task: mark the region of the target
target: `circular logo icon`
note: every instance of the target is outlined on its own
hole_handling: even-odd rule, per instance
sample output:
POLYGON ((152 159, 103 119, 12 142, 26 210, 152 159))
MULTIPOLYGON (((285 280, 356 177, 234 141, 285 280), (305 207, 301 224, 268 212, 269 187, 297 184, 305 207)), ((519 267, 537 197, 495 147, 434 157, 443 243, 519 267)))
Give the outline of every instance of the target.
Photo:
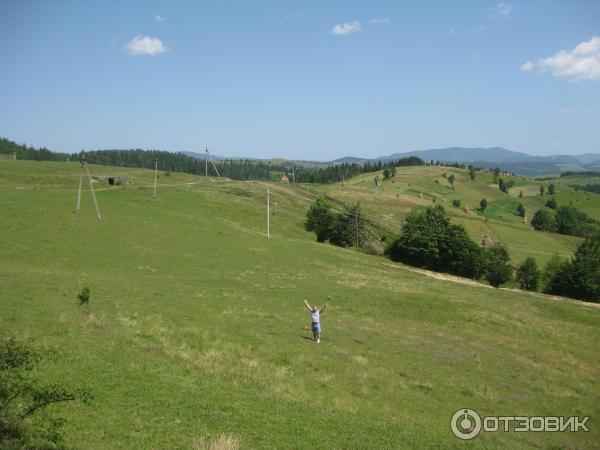
POLYGON ((478 413, 471 409, 467 409, 463 408, 455 412, 451 419, 451 428, 454 435, 463 440, 469 440, 478 435, 481 429, 481 418, 478 413))

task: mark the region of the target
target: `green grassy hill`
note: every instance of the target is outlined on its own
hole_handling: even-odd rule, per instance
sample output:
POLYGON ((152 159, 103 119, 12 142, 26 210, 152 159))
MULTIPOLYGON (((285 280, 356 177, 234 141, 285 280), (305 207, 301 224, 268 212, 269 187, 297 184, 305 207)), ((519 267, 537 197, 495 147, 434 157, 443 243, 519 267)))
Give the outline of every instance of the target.
MULTIPOLYGON (((66 444, 79 448, 199 448, 225 434, 246 448, 463 448, 466 444, 453 436, 448 423, 453 412, 466 406, 486 415, 592 415, 590 433, 484 433, 468 444, 474 448, 599 448, 600 431, 594 418, 599 417, 600 309, 589 304, 433 279, 385 259, 316 242, 303 228, 304 210, 314 194, 295 186, 160 174, 158 198, 152 196, 152 171, 91 166, 93 174, 127 176, 132 183, 126 186, 95 185, 104 220, 97 222, 89 191, 83 193, 81 216, 74 215, 79 164, 0 160, 0 249, 0 334, 57 348, 61 356, 57 364, 41 368, 40 377, 90 387, 97 396, 91 406, 75 404, 54 408, 67 419, 66 444), (301 301, 330 304, 323 316, 324 339, 318 345, 310 340, 310 318, 301 301), (272 191, 271 240, 265 238, 265 193, 268 185, 272 191), (92 291, 89 307, 79 306, 75 297, 84 285, 92 291)), ((396 181, 375 192, 367 176, 330 189, 338 198, 363 199, 368 213, 392 227, 412 206, 430 203, 426 196, 462 197, 471 208, 488 181, 479 179, 477 190, 458 177, 454 193, 433 181, 442 168, 401 169, 396 181), (416 170, 430 170, 423 178, 416 170)), ((499 205, 488 218, 453 212, 475 234, 485 230, 526 233, 519 221, 504 215, 502 203, 511 198, 489 188, 489 200, 499 205)), ((566 253, 576 244, 570 240, 535 234, 536 246, 528 246, 530 253, 551 243, 566 253)))
POLYGON ((336 199, 347 202, 360 201, 369 216, 395 234, 399 232, 402 220, 413 208, 430 206, 434 201, 445 205, 454 222, 464 225, 472 238, 479 243, 487 233, 496 242, 502 242, 507 245, 515 264, 530 256, 535 257, 543 266, 554 253, 564 257, 570 257, 579 242, 579 238, 557 234, 533 231, 529 223, 535 212, 544 205, 549 195, 540 196, 539 185, 547 186, 554 181, 558 192, 554 195, 559 205, 572 205, 584 211, 596 219, 600 219, 600 196, 572 189, 565 184, 559 184, 554 180, 542 182, 519 176, 504 176, 505 179, 513 179, 515 186, 507 193, 501 193, 490 172, 478 172, 474 181, 470 180, 467 170, 447 167, 425 167, 398 167, 396 177, 384 181, 382 172, 361 175, 341 183, 315 187, 336 199), (515 213, 518 203, 522 203, 526 209, 527 224, 515 213), (487 198, 488 206, 483 214, 478 211, 481 198, 487 198), (455 175, 454 190, 444 175, 455 175), (456 208, 451 204, 454 199, 460 200, 461 206, 456 208), (376 188, 374 179, 378 175, 381 183, 376 188), (518 197, 521 190, 523 197, 518 197))

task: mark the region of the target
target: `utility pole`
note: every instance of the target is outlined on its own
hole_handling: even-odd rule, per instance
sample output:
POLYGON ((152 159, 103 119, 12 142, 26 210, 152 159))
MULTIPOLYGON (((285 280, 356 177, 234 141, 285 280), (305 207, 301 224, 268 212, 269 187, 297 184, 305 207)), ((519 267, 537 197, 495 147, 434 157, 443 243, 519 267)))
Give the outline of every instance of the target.
POLYGON ((155 158, 155 165, 154 182, 154 197, 158 196, 157 195, 157 158, 155 158))
POLYGON ((292 178, 294 185, 295 183, 295 177, 294 164, 292 160, 292 178))
POLYGON ((267 238, 270 239, 270 188, 268 188, 267 195, 267 238))
POLYGON ((80 171, 79 184, 78 192, 77 196, 76 213, 78 216, 80 213, 80 205, 82 188, 83 178, 83 167, 82 165, 82 170, 80 171))
POLYGON ((208 174, 208 149, 209 148, 205 147, 205 175, 207 178, 208 174))
POLYGON ((101 215, 98 203, 96 197, 94 189, 90 172, 86 162, 84 161, 84 166, 87 173, 90 187, 95 206, 98 220, 101 220, 101 215))

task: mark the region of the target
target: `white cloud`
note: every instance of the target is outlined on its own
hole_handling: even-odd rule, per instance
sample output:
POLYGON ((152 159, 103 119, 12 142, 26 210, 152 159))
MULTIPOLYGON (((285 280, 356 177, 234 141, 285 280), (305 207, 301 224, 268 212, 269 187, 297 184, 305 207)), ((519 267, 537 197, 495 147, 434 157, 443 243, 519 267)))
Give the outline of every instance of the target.
POLYGON ((600 80, 600 37, 594 36, 588 41, 582 42, 570 51, 562 50, 552 56, 546 58, 542 58, 534 62, 529 61, 521 66, 521 70, 528 72, 535 71, 539 73, 551 72, 555 77, 562 78, 574 81, 589 80, 600 80))
POLYGON ((388 18, 374 18, 369 21, 370 24, 388 24, 390 21, 390 19, 388 18))
POLYGON ((125 48, 128 53, 132 55, 148 55, 153 56, 167 52, 169 50, 163 43, 160 39, 146 36, 137 35, 129 42, 125 48))
POLYGON ((343 22, 345 23, 335 25, 330 32, 334 35, 347 35, 358 32, 362 31, 362 27, 359 21, 355 21, 351 22, 343 22))
POLYGON ((514 8, 512 4, 504 2, 500 2, 494 7, 490 11, 489 15, 490 19, 494 20, 505 19, 509 18, 514 8))
POLYGON ((534 67, 533 63, 528 61, 521 66, 521 70, 526 72, 530 72, 532 71, 534 67))
POLYGON ((161 22, 167 21, 166 20, 166 18, 162 16, 158 15, 155 15, 154 18, 155 21, 160 23, 161 22))

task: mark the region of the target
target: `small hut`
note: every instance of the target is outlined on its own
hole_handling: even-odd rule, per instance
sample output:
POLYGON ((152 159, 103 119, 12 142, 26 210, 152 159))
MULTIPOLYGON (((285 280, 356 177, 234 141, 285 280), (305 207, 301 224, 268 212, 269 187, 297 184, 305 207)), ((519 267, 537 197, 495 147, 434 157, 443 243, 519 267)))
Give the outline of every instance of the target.
POLYGON ((285 184, 289 184, 289 178, 285 175, 282 176, 280 181, 285 184))

